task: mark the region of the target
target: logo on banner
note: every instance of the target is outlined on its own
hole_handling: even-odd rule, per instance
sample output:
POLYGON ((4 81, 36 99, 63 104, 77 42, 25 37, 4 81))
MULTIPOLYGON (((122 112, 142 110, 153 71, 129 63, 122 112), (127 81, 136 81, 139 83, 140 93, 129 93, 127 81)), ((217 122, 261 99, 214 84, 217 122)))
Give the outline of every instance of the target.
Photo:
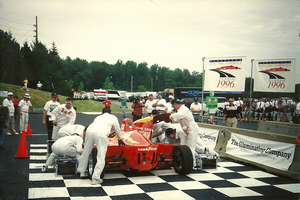
POLYGON ((275 88, 276 89, 284 89, 286 85, 285 86, 286 79, 283 75, 282 73, 288 72, 291 70, 280 66, 291 66, 291 61, 277 61, 275 62, 259 62, 258 64, 262 67, 266 66, 267 68, 268 66, 270 67, 274 66, 276 68, 271 68, 264 70, 258 72, 263 73, 268 74, 269 78, 268 88, 271 89, 275 88), (280 75, 278 74, 279 72, 280 74, 280 75), (279 66, 281 67, 278 67, 279 66))
POLYGON ((209 70, 212 71, 219 73, 220 77, 218 82, 217 87, 228 87, 233 88, 234 86, 234 82, 236 77, 233 75, 229 73, 224 71, 225 70, 238 70, 242 68, 236 66, 230 65, 232 66, 224 66, 219 68, 211 69, 209 70))

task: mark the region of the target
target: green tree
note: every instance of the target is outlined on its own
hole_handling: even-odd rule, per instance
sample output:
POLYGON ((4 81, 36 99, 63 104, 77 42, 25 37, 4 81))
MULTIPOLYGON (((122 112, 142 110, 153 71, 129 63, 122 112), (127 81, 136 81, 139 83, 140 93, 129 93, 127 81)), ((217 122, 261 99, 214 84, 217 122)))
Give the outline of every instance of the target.
POLYGON ((147 91, 146 87, 142 85, 139 85, 137 91, 138 92, 143 92, 147 91))
POLYGON ((108 76, 105 80, 105 82, 103 84, 103 89, 110 90, 114 90, 115 89, 113 85, 113 82, 111 82, 109 77, 108 76))
POLYGON ((78 88, 78 91, 84 91, 84 85, 82 81, 81 81, 78 88))

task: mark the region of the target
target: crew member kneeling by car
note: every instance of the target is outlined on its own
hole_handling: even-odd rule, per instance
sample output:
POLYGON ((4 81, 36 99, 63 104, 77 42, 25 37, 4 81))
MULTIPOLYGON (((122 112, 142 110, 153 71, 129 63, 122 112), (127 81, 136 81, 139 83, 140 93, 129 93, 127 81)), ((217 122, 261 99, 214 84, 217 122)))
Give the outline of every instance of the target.
POLYGON ((118 120, 116 116, 110 114, 111 112, 110 108, 103 108, 102 114, 94 119, 94 122, 89 125, 86 131, 85 144, 84 150, 82 156, 81 154, 79 165, 77 170, 80 174, 81 178, 89 176, 86 171, 89 156, 95 143, 97 147, 97 162, 95 166, 93 175, 92 176, 92 185, 101 184, 103 181, 103 176, 102 172, 105 166, 105 157, 107 150, 107 138, 110 133, 111 128, 113 127, 116 133, 118 140, 119 145, 125 145, 124 141, 123 143, 120 127, 118 120))
POLYGON ((225 117, 227 121, 226 124, 226 126, 231 127, 237 127, 237 122, 236 115, 238 114, 240 121, 241 124, 242 122, 242 120, 238 106, 237 106, 233 104, 234 100, 233 99, 229 99, 229 105, 224 108, 223 120, 223 124, 225 124, 225 117))

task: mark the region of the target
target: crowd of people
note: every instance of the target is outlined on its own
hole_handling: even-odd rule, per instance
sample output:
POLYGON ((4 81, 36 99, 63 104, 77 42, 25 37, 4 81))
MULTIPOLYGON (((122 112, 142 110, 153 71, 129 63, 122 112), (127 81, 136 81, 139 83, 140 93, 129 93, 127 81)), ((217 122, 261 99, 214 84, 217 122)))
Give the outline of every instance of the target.
POLYGON ((268 98, 264 99, 260 98, 256 102, 255 99, 250 100, 248 97, 240 104, 239 104, 241 112, 242 117, 244 120, 249 119, 263 120, 264 119, 270 121, 275 121, 279 120, 283 122, 288 122, 293 121, 293 123, 299 123, 299 111, 300 109, 299 98, 295 98, 292 100, 288 100, 288 98, 283 98, 281 97, 272 99, 272 100, 268 98))

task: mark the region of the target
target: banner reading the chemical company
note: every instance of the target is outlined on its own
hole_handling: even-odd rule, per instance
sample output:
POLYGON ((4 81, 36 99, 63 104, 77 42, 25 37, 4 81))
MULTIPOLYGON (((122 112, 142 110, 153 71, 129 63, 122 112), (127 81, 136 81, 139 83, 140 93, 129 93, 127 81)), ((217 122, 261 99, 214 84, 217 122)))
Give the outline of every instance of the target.
POLYGON ((204 90, 207 91, 244 91, 245 85, 245 76, 246 60, 246 56, 240 57, 217 58, 205 58, 204 64, 205 74, 204 90))
POLYGON ((254 86, 253 91, 266 92, 295 92, 295 73, 296 59, 275 59, 269 60, 263 59, 265 60, 254 60, 253 64, 254 66, 254 86))
POLYGON ((234 133, 231 133, 231 137, 227 145, 226 149, 226 153, 237 157, 251 161, 268 166, 274 168, 282 170, 287 171, 293 160, 295 153, 295 144, 291 144, 287 143, 273 141, 246 136, 234 133))

